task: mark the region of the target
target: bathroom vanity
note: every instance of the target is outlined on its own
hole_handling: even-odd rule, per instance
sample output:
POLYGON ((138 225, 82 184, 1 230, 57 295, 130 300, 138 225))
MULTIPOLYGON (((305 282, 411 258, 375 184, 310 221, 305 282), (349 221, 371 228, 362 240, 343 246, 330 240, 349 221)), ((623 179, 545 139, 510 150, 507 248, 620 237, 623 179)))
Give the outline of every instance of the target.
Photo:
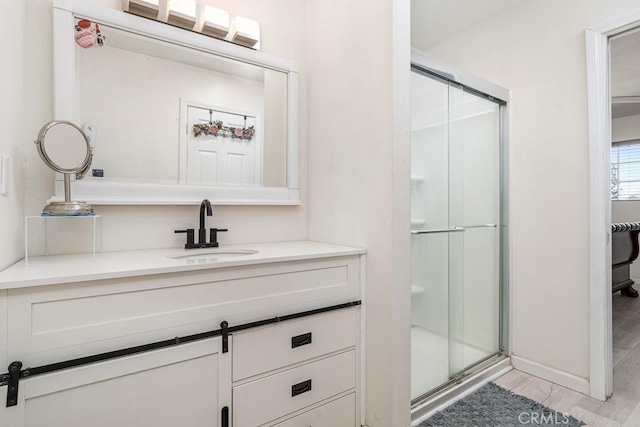
POLYGON ((11 373, 8 364, 21 361, 20 376, 4 375, 0 393, 0 424, 4 427, 43 426, 197 426, 246 427, 269 426, 303 427, 312 426, 351 427, 360 425, 361 337, 361 290, 363 279, 364 250, 315 242, 303 241, 228 246, 222 249, 192 251, 162 250, 103 253, 93 263, 89 254, 31 258, 28 268, 21 262, 0 273, 0 318, 7 320, 0 329, 1 374, 11 373), (12 386, 17 386, 17 394, 11 394, 12 386))
MULTIPOLYGON (((23 261, 0 273, 0 416, 0 427, 186 426, 255 427, 261 426, 314 427, 352 427, 361 425, 362 301, 364 250, 309 241, 224 246, 220 248, 130 251, 85 255, 30 257, 28 267, 23 261)), ((298 170, 298 65, 294 62, 113 9, 96 7, 83 0, 53 0, 54 119, 76 122, 87 134, 93 160, 91 177, 73 183, 74 197, 98 205, 194 205, 202 202, 198 244, 193 229, 177 230, 186 234, 186 248, 217 246, 215 228, 206 243, 203 204, 210 216, 212 205, 299 205, 298 170), (108 41, 92 48, 77 41, 86 23, 108 41)), ((58 176, 53 202, 65 196, 58 176)))

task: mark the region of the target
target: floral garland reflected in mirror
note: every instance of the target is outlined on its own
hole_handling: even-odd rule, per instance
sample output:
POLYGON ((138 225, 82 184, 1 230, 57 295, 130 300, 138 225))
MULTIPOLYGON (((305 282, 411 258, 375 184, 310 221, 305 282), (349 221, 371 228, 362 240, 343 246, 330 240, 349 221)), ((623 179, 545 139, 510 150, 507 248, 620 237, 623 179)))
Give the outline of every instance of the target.
POLYGON ((255 133, 255 126, 251 126, 247 127, 246 124, 247 116, 244 116, 244 127, 230 126, 225 126, 222 120, 212 120, 213 111, 209 110, 210 118, 209 123, 197 123, 193 125, 194 137, 205 136, 230 137, 236 139, 241 139, 251 141, 255 133))

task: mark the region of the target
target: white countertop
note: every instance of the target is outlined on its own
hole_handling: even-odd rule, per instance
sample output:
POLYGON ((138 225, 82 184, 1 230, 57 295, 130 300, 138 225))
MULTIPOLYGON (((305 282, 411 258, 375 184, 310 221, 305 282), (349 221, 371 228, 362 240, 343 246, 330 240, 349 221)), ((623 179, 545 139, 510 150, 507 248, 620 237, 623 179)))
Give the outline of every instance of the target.
POLYGON ((177 248, 167 249, 97 253, 94 263, 91 254, 81 254, 29 257, 28 267, 23 260, 0 272, 0 289, 9 289, 107 279, 145 275, 182 272, 228 267, 352 255, 365 254, 366 250, 359 248, 309 241, 257 243, 226 245, 216 250, 257 250, 255 254, 220 258, 188 259, 182 258, 175 259, 168 257, 182 253, 196 255, 208 249, 185 250, 177 248))

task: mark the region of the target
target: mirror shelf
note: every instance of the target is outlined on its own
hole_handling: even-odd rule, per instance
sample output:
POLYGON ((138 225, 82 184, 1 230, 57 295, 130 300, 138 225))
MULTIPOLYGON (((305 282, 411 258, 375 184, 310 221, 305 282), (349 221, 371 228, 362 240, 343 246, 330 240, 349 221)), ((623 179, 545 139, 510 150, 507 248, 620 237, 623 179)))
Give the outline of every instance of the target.
MULTIPOLYGON (((174 163, 180 165, 178 176, 153 180, 134 178, 126 179, 115 177, 83 180, 72 183, 73 197, 81 198, 94 205, 166 205, 196 204, 207 197, 212 203, 222 205, 299 205, 298 176, 298 68, 295 62, 129 14, 119 10, 93 6, 82 0, 54 0, 54 116, 56 120, 80 121, 80 126, 87 124, 84 105, 79 105, 77 67, 79 63, 78 49, 75 45, 75 24, 79 18, 98 23, 102 26, 175 46, 217 58, 217 62, 237 63, 241 68, 253 67, 266 73, 276 73, 283 76, 285 92, 281 95, 283 116, 282 137, 277 139, 280 146, 278 165, 283 169, 275 174, 279 177, 279 181, 270 183, 266 177, 262 187, 262 177, 256 177, 254 182, 239 185, 226 183, 220 185, 213 182, 185 182, 184 143, 178 151, 181 158, 174 163)), ((96 154, 98 159, 105 144, 102 131, 106 128, 98 126, 96 154)), ((52 201, 60 200, 64 192, 62 183, 57 175, 52 201)), ((261 127, 256 128, 256 142, 268 148, 266 140, 259 141, 263 136, 261 127)), ((174 121, 184 129, 182 115, 174 121)), ((156 153, 151 153, 144 159, 155 160, 156 153)), ((255 170, 267 172, 265 168, 256 164, 255 170)), ((119 154, 124 159, 129 154, 123 150, 119 154)), ((263 158, 274 158, 265 153, 263 158)), ((184 111, 184 101, 179 109, 184 111)), ((151 166, 138 164, 142 168, 151 166)))
MULTIPOLYGON (((265 205, 296 206, 301 204, 298 191, 286 188, 265 187, 259 188, 232 188, 183 185, 178 186, 170 184, 153 184, 122 182, 112 180, 103 182, 76 182, 72 190, 73 197, 94 205, 196 205, 206 198, 216 205, 265 205), (175 191, 177 186, 180 191, 175 191)), ((56 181, 56 194, 64 193, 63 182, 56 181)), ((54 196, 47 202, 62 201, 64 197, 54 196)))

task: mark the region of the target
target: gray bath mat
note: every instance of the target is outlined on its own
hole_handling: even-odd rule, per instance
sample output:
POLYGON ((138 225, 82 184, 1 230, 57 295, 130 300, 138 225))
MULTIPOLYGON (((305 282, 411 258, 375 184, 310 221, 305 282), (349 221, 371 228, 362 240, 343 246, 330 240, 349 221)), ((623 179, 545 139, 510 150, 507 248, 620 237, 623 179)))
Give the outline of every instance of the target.
POLYGON ((480 389, 419 424, 419 427, 497 427, 550 426, 577 427, 586 424, 568 415, 553 410, 528 398, 515 394, 493 383, 488 383, 480 389))

